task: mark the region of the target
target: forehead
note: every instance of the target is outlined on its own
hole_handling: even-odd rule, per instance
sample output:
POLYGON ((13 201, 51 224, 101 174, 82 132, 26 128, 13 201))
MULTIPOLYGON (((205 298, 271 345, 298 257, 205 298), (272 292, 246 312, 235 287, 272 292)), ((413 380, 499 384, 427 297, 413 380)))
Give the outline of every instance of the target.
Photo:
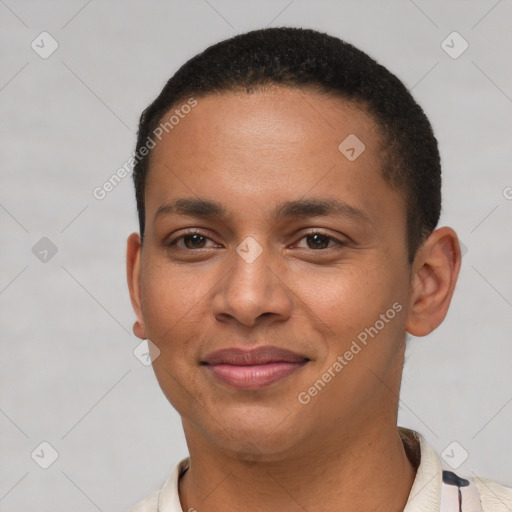
MULTIPOLYGON (((309 89, 273 86, 269 88, 223 92, 211 94, 197 98, 197 106, 179 119, 173 115, 173 126, 168 126, 164 136, 167 140, 167 148, 174 143, 176 152, 187 148, 181 144, 191 141, 200 152, 217 149, 219 145, 224 145, 223 149, 250 148, 258 145, 267 147, 280 144, 293 144, 294 153, 299 154, 302 148, 315 151, 337 150, 339 136, 357 133, 371 145, 379 142, 378 129, 373 118, 360 104, 309 89)), ((175 112, 186 106, 184 101, 174 106, 161 120, 161 125, 175 112)))
MULTIPOLYGON (((381 177, 381 142, 376 124, 370 115, 353 103, 325 94, 305 90, 277 87, 272 89, 250 93, 244 91, 209 95, 196 98, 197 104, 165 133, 152 152, 150 169, 146 184, 146 211, 149 218, 172 199, 194 196, 224 202, 228 210, 237 206, 267 207, 267 213, 283 202, 311 196, 342 200, 376 219, 383 213, 381 206, 388 198, 397 199, 397 194, 381 177)), ((181 107, 177 104, 161 119, 164 123, 168 116, 181 107)))

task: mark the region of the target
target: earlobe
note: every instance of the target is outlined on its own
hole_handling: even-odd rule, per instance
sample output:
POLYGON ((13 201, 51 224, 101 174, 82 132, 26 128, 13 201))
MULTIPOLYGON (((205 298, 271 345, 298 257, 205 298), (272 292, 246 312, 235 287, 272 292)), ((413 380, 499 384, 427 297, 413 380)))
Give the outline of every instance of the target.
POLYGON ((133 326, 133 331, 136 336, 141 339, 146 339, 146 329, 142 311, 141 288, 140 282, 141 272, 141 242, 140 235, 134 231, 127 239, 126 266, 127 279, 131 303, 136 316, 136 319, 133 326))
POLYGON ((415 336, 426 336, 440 325, 446 316, 454 291, 460 268, 461 260, 461 254, 459 242, 455 231, 447 226, 435 230, 419 249, 413 264, 409 310, 406 327, 406 331, 415 336))

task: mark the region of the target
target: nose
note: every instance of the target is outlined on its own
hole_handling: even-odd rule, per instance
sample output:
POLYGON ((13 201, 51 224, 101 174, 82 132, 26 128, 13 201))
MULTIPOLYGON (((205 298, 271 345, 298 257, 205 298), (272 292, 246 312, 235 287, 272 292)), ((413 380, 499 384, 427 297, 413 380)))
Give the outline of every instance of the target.
POLYGON ((259 249, 256 253, 254 241, 252 246, 244 246, 243 242, 226 262, 227 267, 223 278, 219 282, 212 299, 212 312, 217 321, 228 322, 237 322, 251 328, 263 318, 276 321, 283 321, 289 318, 291 314, 293 302, 292 298, 293 294, 286 282, 286 273, 270 253, 270 249, 264 249, 258 244, 259 249))

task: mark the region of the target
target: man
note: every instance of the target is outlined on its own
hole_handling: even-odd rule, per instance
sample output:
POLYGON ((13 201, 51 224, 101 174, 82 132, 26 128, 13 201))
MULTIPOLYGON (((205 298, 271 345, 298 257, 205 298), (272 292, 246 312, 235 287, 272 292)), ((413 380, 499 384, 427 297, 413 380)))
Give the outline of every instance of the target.
POLYGON ((426 336, 446 318, 462 259, 456 233, 449 226, 436 229, 441 207, 441 172, 437 143, 425 114, 396 77, 358 49, 336 38, 312 30, 277 28, 250 32, 216 44, 184 64, 140 118, 134 177, 141 232, 129 236, 127 250, 128 285, 136 317, 134 334, 149 341, 155 374, 166 397, 181 416, 190 457, 178 463, 164 486, 136 506, 133 512, 152 511, 366 511, 503 511, 512 509, 512 490, 484 479, 463 477, 442 469, 439 458, 419 433, 396 426, 406 335, 426 336))

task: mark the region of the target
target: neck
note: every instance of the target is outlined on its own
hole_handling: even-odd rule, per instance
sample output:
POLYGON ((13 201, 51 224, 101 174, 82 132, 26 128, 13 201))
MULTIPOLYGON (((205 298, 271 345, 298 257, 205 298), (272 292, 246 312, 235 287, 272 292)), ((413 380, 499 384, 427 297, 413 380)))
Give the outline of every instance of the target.
POLYGON ((196 510, 200 512, 217 512, 229 510, 259 511, 263 509, 271 512, 283 510, 317 512, 328 510, 335 511, 368 512, 379 511, 394 512, 402 511, 407 501, 417 470, 409 460, 395 424, 386 427, 381 424, 349 436, 340 434, 334 441, 277 461, 260 460, 251 464, 212 450, 197 443, 189 443, 197 449, 190 449, 190 468, 180 480, 179 487, 180 498, 183 510, 196 510))

